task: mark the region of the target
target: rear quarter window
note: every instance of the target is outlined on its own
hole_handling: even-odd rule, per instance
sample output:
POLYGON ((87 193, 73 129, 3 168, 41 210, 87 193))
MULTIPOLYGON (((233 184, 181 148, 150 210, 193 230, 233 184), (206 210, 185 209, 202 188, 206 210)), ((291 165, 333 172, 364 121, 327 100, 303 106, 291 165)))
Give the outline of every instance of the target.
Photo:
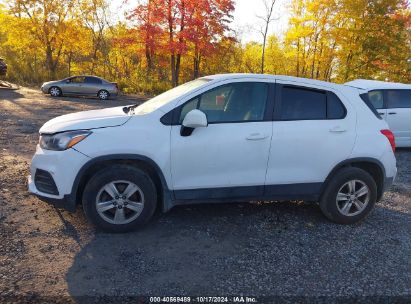
POLYGON ((384 100, 383 91, 371 91, 368 93, 368 97, 370 102, 373 106, 376 109, 380 109, 384 108, 384 100))
POLYGON ((379 114, 376 109, 371 102, 369 98, 369 94, 368 93, 364 93, 360 95, 361 98, 367 106, 378 119, 382 119, 382 118, 379 114))

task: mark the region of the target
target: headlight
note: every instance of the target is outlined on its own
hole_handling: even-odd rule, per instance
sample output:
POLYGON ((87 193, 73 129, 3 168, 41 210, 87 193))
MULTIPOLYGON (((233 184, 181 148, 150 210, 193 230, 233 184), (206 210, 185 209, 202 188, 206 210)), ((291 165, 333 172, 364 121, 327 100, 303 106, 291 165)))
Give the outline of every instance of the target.
POLYGON ((45 134, 40 135, 39 143, 41 148, 48 150, 62 151, 68 149, 72 147, 84 139, 92 133, 92 131, 80 130, 78 131, 71 131, 59 133, 51 135, 45 134))

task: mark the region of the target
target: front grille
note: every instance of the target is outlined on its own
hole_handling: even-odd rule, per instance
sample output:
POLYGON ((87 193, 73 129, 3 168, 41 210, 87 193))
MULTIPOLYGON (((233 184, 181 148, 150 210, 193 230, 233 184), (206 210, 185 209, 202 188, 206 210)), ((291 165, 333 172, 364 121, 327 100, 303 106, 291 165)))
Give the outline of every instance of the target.
POLYGON ((37 168, 35 175, 34 182, 37 189, 42 192, 50 194, 57 195, 59 194, 58 190, 53 178, 50 173, 44 170, 38 169, 37 168))

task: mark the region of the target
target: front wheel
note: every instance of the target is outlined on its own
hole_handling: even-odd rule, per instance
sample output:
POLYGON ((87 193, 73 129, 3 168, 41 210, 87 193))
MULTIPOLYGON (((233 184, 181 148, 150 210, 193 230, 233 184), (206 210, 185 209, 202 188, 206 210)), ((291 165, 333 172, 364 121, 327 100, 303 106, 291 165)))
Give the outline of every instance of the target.
POLYGON ((143 171, 132 166, 120 165, 115 165, 102 170, 95 174, 86 185, 83 195, 83 209, 88 219, 100 229, 111 232, 125 232, 130 231, 146 223, 151 217, 155 211, 157 200, 157 194, 155 186, 150 176, 143 171))
POLYGON ((49 92, 52 97, 56 97, 61 96, 62 92, 60 88, 55 86, 54 86, 50 88, 49 91, 49 92))
POLYGON ((353 224, 360 221, 366 217, 373 208, 376 202, 377 196, 377 187, 375 181, 371 175, 362 169, 351 167, 349 168, 344 168, 338 171, 328 185, 320 201, 320 207, 325 216, 334 222, 342 224, 353 224))
POLYGON ((100 100, 107 100, 109 97, 109 92, 105 90, 100 90, 97 95, 100 100))

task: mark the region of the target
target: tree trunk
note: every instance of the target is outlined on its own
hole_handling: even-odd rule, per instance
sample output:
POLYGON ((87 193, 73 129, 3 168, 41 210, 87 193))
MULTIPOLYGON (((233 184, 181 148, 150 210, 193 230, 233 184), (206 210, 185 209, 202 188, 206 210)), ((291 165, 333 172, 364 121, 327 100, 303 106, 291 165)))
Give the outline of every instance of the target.
POLYGON ((177 86, 177 82, 176 67, 176 58, 174 54, 173 53, 170 57, 170 61, 171 77, 171 83, 173 87, 177 86))
POLYGON ((56 64, 54 63, 53 56, 53 50, 51 46, 51 45, 48 44, 46 47, 46 67, 49 73, 49 77, 52 79, 54 79, 56 75, 56 64))
POLYGON ((178 86, 179 84, 179 77, 181 62, 181 54, 177 54, 176 58, 175 73, 175 86, 178 86))
POLYGON ((198 50, 198 46, 196 44, 195 49, 193 61, 193 79, 195 79, 199 77, 200 71, 200 67, 201 55, 200 55, 198 50))
POLYGON ((261 74, 264 74, 265 60, 265 56, 266 42, 268 27, 268 22, 267 24, 264 35, 263 40, 262 52, 261 67, 261 74))

